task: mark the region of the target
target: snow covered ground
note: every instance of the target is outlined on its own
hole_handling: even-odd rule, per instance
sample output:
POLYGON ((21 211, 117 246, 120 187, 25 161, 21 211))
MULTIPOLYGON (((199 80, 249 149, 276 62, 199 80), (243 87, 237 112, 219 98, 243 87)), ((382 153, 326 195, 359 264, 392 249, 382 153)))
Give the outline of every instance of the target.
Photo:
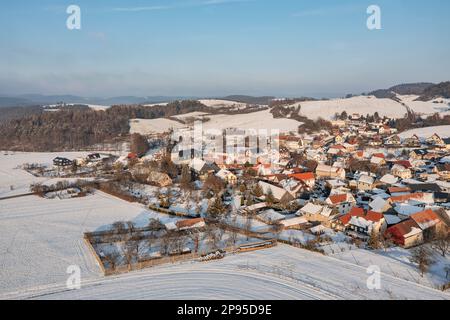
MULTIPOLYGON (((131 220, 139 226, 145 226, 151 218, 158 218, 164 223, 177 219, 148 210, 144 206, 123 201, 101 192, 88 197, 62 200, 30 196, 0 201, 0 298, 89 299, 298 299, 450 299, 450 295, 431 288, 437 278, 425 279, 417 283, 418 274, 414 266, 409 264, 405 252, 387 254, 356 250, 338 252, 330 257, 284 245, 256 252, 228 256, 221 260, 201 263, 192 261, 173 265, 164 265, 119 276, 103 277, 94 259, 82 240, 83 231, 105 230, 112 223, 119 220, 131 220), (367 290, 366 282, 368 275, 365 267, 374 263, 381 267, 381 290, 367 290), (67 269, 71 264, 81 267, 82 290, 69 291, 65 284, 68 278, 67 269)), ((5 155, 0 153, 0 190, 8 190, 10 183, 14 184, 17 190, 27 190, 30 183, 39 179, 16 167, 24 163, 51 163, 56 153, 17 153, 5 155)), ((283 238, 296 238, 307 241, 309 236, 299 231, 282 234, 283 238)), ((263 223, 255 221, 251 229, 262 232, 263 223)), ((63 153, 58 154, 72 159, 85 153, 63 153)))
POLYGON ((246 114, 230 115, 225 115, 221 114, 208 116, 211 120, 203 124, 204 129, 217 129, 221 130, 229 128, 249 129, 253 129, 257 130, 264 129, 270 130, 277 129, 283 132, 296 131, 302 123, 295 120, 279 118, 275 120, 269 110, 264 110, 246 114))
POLYGON ((355 299, 450 299, 449 294, 382 273, 381 278, 381 288, 377 290, 368 290, 366 283, 368 275, 364 267, 284 245, 278 245, 277 247, 254 252, 228 256, 221 260, 206 262, 186 262, 181 264, 163 265, 118 276, 90 278, 83 278, 80 290, 69 290, 63 285, 51 285, 33 289, 27 292, 20 292, 2 295, 6 298, 57 299, 306 299, 355 299))
POLYGON ((80 157, 85 157, 90 153, 86 152, 73 152, 51 153, 32 153, 14 152, 0 151, 0 198, 19 194, 28 193, 30 184, 35 182, 50 183, 54 180, 56 182, 57 180, 53 179, 36 177, 18 167, 27 163, 36 163, 51 166, 54 158, 58 156, 65 157, 72 159, 80 157))
POLYGON ((68 276, 66 272, 68 265, 79 265, 83 276, 87 279, 98 279, 100 271, 93 258, 82 240, 83 232, 104 229, 111 223, 121 220, 132 220, 138 225, 146 225, 150 218, 160 218, 163 223, 170 222, 172 218, 147 210, 143 206, 126 202, 98 191, 92 196, 82 198, 59 200, 54 199, 50 200, 32 196, 0 201, 0 296, 6 293, 55 284, 65 283, 68 276))
POLYGON ((102 111, 103 109, 103 111, 108 109, 112 106, 99 105, 95 105, 89 104, 88 107, 92 109, 98 111, 102 111))
POLYGON ((373 96, 356 96, 344 99, 335 99, 315 101, 309 101, 296 103, 295 106, 301 105, 301 114, 311 119, 316 119, 320 117, 328 120, 332 119, 336 112, 340 114, 345 111, 349 114, 357 113, 361 115, 372 114, 378 112, 380 116, 387 116, 391 118, 402 118, 405 114, 407 110, 403 103, 417 113, 423 115, 431 115, 438 112, 444 115, 449 113, 450 109, 448 105, 450 99, 437 99, 425 102, 419 101, 414 101, 419 96, 409 95, 398 95, 400 102, 385 98, 379 99, 373 96))
POLYGON ((199 102, 209 107, 216 108, 224 108, 241 109, 246 108, 247 104, 245 103, 238 102, 225 100, 213 99, 202 99, 204 100, 199 100, 199 102))
POLYGON ((320 117, 329 120, 333 119, 335 113, 341 113, 345 111, 349 114, 357 113, 361 115, 373 114, 377 111, 380 116, 387 116, 393 118, 402 118, 406 112, 406 108, 399 103, 391 99, 378 99, 373 96, 357 96, 346 99, 337 99, 301 102, 294 105, 301 105, 301 115, 305 116, 311 119, 316 119, 320 117))
POLYGON ((450 103, 450 99, 444 99, 440 98, 429 101, 414 101, 419 97, 415 95, 397 95, 402 101, 404 103, 409 107, 416 113, 422 115, 431 115, 437 113, 447 114, 448 111, 450 111, 450 107, 447 105, 450 103))
MULTIPOLYGON (((250 129, 258 130, 263 129, 270 130, 277 129, 282 132, 297 131, 298 128, 302 123, 295 120, 282 118, 274 119, 269 109, 246 114, 228 115, 224 114, 210 115, 206 116, 211 120, 203 123, 203 130, 214 129, 222 130, 227 128, 250 129)), ((173 120, 162 118, 156 119, 134 119, 130 120, 130 133, 139 133, 143 134, 156 133, 161 133, 167 131, 172 128, 181 128, 186 126, 178 122, 173 120)))
MULTIPOLYGON (((447 282, 445 270, 445 265, 450 265, 450 256, 444 258, 434 251, 432 257, 434 262, 429 271, 422 278, 416 267, 410 262, 411 250, 407 250, 398 247, 390 248, 385 251, 384 250, 370 251, 353 247, 351 250, 336 250, 332 256, 339 259, 365 267, 372 265, 378 265, 382 270, 382 272, 393 276, 399 279, 402 279, 430 287, 435 288, 447 282)), ((341 243, 340 248, 344 247, 341 243)))
POLYGON ((409 130, 398 135, 403 139, 416 135, 420 138, 423 139, 429 138, 431 136, 435 133, 439 135, 442 138, 446 138, 450 137, 450 125, 445 125, 447 126, 438 126, 421 128, 409 130))
POLYGON ((153 133, 161 133, 169 131, 169 129, 182 128, 186 126, 177 121, 172 120, 164 118, 159 118, 157 119, 131 119, 129 123, 130 123, 130 133, 150 134, 153 133))

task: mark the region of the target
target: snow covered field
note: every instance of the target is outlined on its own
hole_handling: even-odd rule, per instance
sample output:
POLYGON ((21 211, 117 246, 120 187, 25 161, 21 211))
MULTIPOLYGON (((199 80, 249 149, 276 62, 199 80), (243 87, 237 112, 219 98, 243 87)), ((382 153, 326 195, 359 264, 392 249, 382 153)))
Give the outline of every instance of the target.
POLYGON ((17 167, 27 163, 37 163, 47 165, 52 165, 52 161, 56 156, 66 157, 70 159, 87 156, 88 152, 73 152, 51 153, 35 153, 9 152, 4 151, 0 153, 0 198, 19 194, 28 193, 30 184, 36 182, 49 183, 56 179, 43 178, 33 177, 35 176, 17 167))
POLYGON ((120 220, 133 220, 139 225, 145 225, 150 218, 160 218, 163 223, 171 221, 170 218, 145 209, 141 205, 129 203, 97 191, 95 195, 83 198, 60 200, 54 199, 50 200, 32 196, 0 201, 0 297, 5 293, 30 289, 49 285, 65 283, 67 277, 66 270, 69 265, 79 265, 83 276, 87 279, 98 279, 100 271, 93 258, 82 240, 83 232, 104 229, 107 225, 120 220))
POLYGON ((431 115, 438 112, 441 113, 445 113, 450 110, 448 103, 450 103, 450 99, 444 99, 440 98, 429 101, 423 102, 425 101, 414 101, 419 97, 415 95, 399 95, 398 97, 408 106, 416 113, 421 114, 427 115, 431 115), (441 101, 444 103, 436 103, 441 101))
POLYGON ((228 256, 221 260, 206 262, 187 262, 180 264, 160 266, 123 275, 104 278, 100 277, 82 280, 81 290, 67 290, 64 285, 45 286, 41 288, 36 288, 28 292, 3 295, 8 298, 55 299, 355 299, 450 299, 449 294, 381 273, 381 288, 377 290, 369 290, 366 285, 368 275, 364 267, 284 245, 278 245, 277 247, 255 252, 228 256))
POLYGON ((314 120, 321 117, 330 121, 336 113, 341 113, 345 111, 349 114, 357 113, 361 115, 372 114, 377 112, 382 116, 386 116, 394 118, 402 118, 406 112, 406 108, 399 103, 391 99, 378 99, 373 96, 357 96, 347 99, 336 99, 316 101, 308 101, 295 104, 296 106, 301 104, 301 109, 300 114, 314 120))
POLYGON ((407 95, 397 95, 401 102, 398 102, 391 99, 379 99, 373 96, 356 96, 344 99, 335 99, 315 101, 307 101, 294 104, 296 106, 301 105, 301 114, 311 119, 316 119, 320 117, 328 120, 332 119, 336 112, 340 114, 345 111, 349 114, 357 113, 361 115, 372 114, 378 112, 380 116, 386 116, 392 118, 402 118, 405 114, 407 110, 403 103, 417 113, 425 115, 431 115, 438 112, 443 115, 448 113, 449 108, 448 104, 450 100, 446 99, 438 99, 426 102, 414 101, 419 96, 407 95), (444 103, 434 103, 442 101, 444 103))
POLYGON ((216 108, 224 108, 241 109, 245 108, 247 104, 245 103, 238 102, 225 100, 211 99, 202 99, 204 100, 199 100, 199 102, 209 107, 216 108))
POLYGON ((150 134, 153 133, 162 133, 167 131, 172 128, 176 129, 177 128, 181 128, 186 126, 181 123, 173 120, 163 118, 159 118, 157 119, 131 119, 129 123, 130 123, 130 133, 150 134))
MULTIPOLYGON (((201 263, 192 261, 179 264, 159 266, 118 276, 104 277, 94 259, 82 240, 83 232, 104 229, 117 220, 131 220, 139 226, 145 226, 151 218, 159 218, 164 223, 178 219, 147 210, 144 206, 123 201, 101 192, 97 192, 89 197, 63 200, 42 198, 30 196, 0 201, 0 298, 18 299, 27 298, 60 299, 280 299, 450 299, 450 294, 431 289, 436 279, 425 278, 418 285, 416 268, 407 262, 407 255, 401 253, 388 255, 360 250, 337 253, 331 257, 280 244, 275 248, 249 253, 228 256, 221 260, 201 263), (81 268, 82 290, 71 291, 66 288, 67 266, 77 265, 81 268), (381 267, 381 290, 367 290, 366 282, 367 278, 366 267, 374 263, 381 267)), ((0 155, 0 190, 7 190, 10 183, 14 183, 18 190, 27 190, 29 183, 38 179, 15 167, 27 162, 50 163, 56 153, 16 153, 12 155, 0 155)), ((302 232, 297 234, 283 234, 282 237, 306 237, 302 232)), ((61 153, 71 159, 84 153, 61 153)), ((259 230, 264 224, 257 222, 252 229, 259 230)))
POLYGON ((441 138, 446 138, 450 137, 450 125, 445 125, 447 126, 442 126, 428 127, 409 130, 398 135, 403 139, 413 136, 414 134, 418 136, 420 138, 424 138, 424 139, 428 138, 434 134, 434 133, 438 134, 441 138))
POLYGON ((256 129, 254 130, 265 129, 270 130, 277 129, 283 132, 296 131, 302 123, 295 120, 279 118, 275 120, 269 110, 260 111, 246 114, 230 115, 221 115, 223 114, 207 116, 211 120, 203 124, 204 129, 217 129, 221 130, 229 128, 250 129, 256 129))
MULTIPOLYGON (((203 130, 213 129, 217 129, 221 130, 229 128, 248 129, 253 129, 257 130, 264 129, 270 130, 277 129, 283 132, 296 131, 301 124, 302 123, 295 120, 279 118, 275 120, 269 110, 264 110, 245 114, 231 115, 219 114, 206 116, 211 120, 203 123, 203 130)), ((155 133, 159 133, 167 131, 171 128, 179 128, 186 127, 182 124, 173 120, 162 118, 157 119, 136 119, 130 120, 130 133, 139 133, 144 134, 155 133)))
POLYGON ((361 249, 343 250, 345 251, 336 250, 332 256, 339 259, 365 267, 372 265, 376 265, 380 266, 383 272, 392 276, 433 288, 440 286, 446 282, 445 265, 450 265, 450 257, 442 258, 437 252, 433 252, 433 264, 425 275, 421 277, 416 267, 410 262, 411 250, 407 250, 398 247, 390 248, 386 251, 383 250, 371 251, 361 249))

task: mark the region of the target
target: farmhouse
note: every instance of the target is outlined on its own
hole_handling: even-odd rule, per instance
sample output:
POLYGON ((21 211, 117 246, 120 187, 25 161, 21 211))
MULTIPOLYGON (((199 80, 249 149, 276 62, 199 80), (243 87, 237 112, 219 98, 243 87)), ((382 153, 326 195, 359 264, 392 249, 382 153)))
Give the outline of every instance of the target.
POLYGON ((319 164, 316 169, 316 175, 317 177, 326 178, 336 178, 345 179, 345 169, 330 166, 321 164, 319 164))
POLYGON ((421 229, 414 220, 409 219, 400 223, 388 228, 385 233, 386 237, 391 239, 394 243, 405 248, 409 248, 423 243, 423 234, 421 229))
POLYGON ((53 159, 53 165, 57 167, 65 167, 72 166, 73 162, 70 160, 66 158, 62 157, 57 157, 53 159))

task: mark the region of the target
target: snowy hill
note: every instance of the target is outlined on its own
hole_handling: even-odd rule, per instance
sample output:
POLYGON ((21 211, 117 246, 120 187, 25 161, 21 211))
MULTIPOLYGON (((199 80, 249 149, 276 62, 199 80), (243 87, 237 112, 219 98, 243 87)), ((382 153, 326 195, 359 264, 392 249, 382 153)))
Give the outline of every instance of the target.
POLYGON ((428 101, 415 101, 420 96, 414 95, 397 95, 395 100, 387 98, 377 98, 374 96, 354 96, 349 98, 311 101, 301 102, 293 104, 294 107, 301 106, 300 114, 311 119, 316 119, 320 117, 329 120, 333 119, 334 115, 345 111, 349 114, 357 113, 361 115, 372 114, 376 112, 381 116, 386 116, 392 118, 403 118, 409 108, 419 115, 431 115, 438 112, 444 114, 450 111, 449 105, 450 99, 439 98, 428 101))
POLYGON ((416 135, 420 138, 424 139, 428 138, 434 134, 438 134, 441 138, 449 138, 450 136, 450 125, 445 125, 447 126, 442 126, 428 127, 409 130, 402 133, 399 136, 403 139, 416 135))

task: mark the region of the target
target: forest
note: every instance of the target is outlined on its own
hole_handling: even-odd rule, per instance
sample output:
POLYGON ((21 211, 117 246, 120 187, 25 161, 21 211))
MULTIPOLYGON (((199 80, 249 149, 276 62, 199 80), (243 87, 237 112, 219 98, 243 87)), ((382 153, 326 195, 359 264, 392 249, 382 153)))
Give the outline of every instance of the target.
POLYGON ((0 123, 0 145, 2 149, 22 151, 65 151, 79 149, 102 143, 129 133, 129 120, 134 118, 151 119, 165 117, 197 111, 209 111, 209 108, 197 101, 174 101, 166 106, 158 106, 146 107, 138 105, 128 106, 118 105, 105 110, 99 111, 86 108, 66 108, 57 112, 42 112, 38 110, 25 115, 19 111, 15 112, 15 116, 0 123))

